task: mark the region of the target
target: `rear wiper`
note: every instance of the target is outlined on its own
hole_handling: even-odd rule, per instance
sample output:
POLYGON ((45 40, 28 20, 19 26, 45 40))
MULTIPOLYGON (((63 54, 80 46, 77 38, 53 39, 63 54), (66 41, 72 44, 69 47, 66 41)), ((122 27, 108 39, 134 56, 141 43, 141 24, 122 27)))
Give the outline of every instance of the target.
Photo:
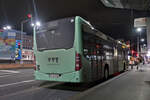
POLYGON ((39 48, 38 51, 42 51, 49 50, 48 48, 39 48))

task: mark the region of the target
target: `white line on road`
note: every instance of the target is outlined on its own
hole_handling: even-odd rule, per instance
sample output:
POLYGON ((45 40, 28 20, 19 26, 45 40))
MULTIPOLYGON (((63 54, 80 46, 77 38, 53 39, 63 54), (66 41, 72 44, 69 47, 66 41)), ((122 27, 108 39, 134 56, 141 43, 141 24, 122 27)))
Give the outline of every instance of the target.
POLYGON ((6 98, 13 96, 19 95, 27 93, 34 91, 36 91, 44 88, 53 87, 54 86, 64 84, 62 83, 52 83, 50 84, 38 87, 34 87, 33 89, 33 87, 29 89, 26 90, 25 88, 25 90, 13 93, 2 96, 0 96, 0 100, 2 98, 8 97, 6 98))
POLYGON ((27 81, 15 82, 17 83, 6 84, 0 85, 0 89, 2 87, 12 86, 10 85, 15 85, 19 84, 32 82, 36 80, 25 80, 27 81))
POLYGON ((19 71, 7 70, 0 70, 0 71, 4 72, 15 73, 19 73, 19 71))
POLYGON ((0 79, 2 77, 5 77, 12 76, 12 73, 11 75, 9 74, 1 76, 0 75, 0 79))

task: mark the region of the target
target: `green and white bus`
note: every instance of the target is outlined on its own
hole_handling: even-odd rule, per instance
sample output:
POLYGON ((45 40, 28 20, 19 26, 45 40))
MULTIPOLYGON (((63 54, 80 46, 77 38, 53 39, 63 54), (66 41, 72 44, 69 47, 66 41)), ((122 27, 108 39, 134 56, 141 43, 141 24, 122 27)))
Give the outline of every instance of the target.
POLYGON ((34 52, 36 60, 35 61, 35 79, 38 80, 58 81, 61 82, 72 82, 76 83, 85 82, 90 82, 98 80, 103 78, 107 79, 109 76, 124 70, 126 69, 127 61, 127 54, 126 49, 122 47, 122 44, 117 42, 117 41, 112 38, 93 28, 91 24, 89 22, 78 16, 75 17, 67 18, 66 18, 48 22, 43 25, 36 31, 34 31, 34 52))

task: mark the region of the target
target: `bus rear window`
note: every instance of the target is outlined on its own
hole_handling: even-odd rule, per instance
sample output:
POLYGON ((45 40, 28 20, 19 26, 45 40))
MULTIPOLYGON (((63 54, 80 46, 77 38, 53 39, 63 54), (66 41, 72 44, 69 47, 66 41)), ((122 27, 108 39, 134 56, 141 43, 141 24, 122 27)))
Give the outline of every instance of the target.
POLYGON ((37 50, 41 51, 45 50, 62 49, 69 49, 73 47, 74 39, 75 27, 74 18, 66 18, 68 19, 63 19, 55 21, 49 22, 41 27, 37 33, 36 36, 37 50))

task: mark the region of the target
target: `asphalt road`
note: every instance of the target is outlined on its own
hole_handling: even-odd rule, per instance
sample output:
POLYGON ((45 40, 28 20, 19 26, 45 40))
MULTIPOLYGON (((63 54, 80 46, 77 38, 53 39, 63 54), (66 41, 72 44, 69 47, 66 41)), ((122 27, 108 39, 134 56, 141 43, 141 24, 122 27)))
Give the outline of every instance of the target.
POLYGON ((145 65, 139 70, 134 69, 123 73, 121 75, 112 78, 107 81, 103 82, 99 82, 95 84, 85 85, 87 84, 80 84, 60 83, 56 82, 38 81, 34 80, 33 71, 33 69, 28 69, 8 70, 0 70, 0 100, 100 100, 150 100, 150 67, 149 65, 145 65))
POLYGON ((55 82, 39 81, 34 80, 33 71, 33 69, 22 69, 18 70, 0 70, 0 100, 65 100, 74 95, 75 95, 81 91, 83 90, 79 88, 81 87, 76 88, 74 84, 62 83, 55 82))

